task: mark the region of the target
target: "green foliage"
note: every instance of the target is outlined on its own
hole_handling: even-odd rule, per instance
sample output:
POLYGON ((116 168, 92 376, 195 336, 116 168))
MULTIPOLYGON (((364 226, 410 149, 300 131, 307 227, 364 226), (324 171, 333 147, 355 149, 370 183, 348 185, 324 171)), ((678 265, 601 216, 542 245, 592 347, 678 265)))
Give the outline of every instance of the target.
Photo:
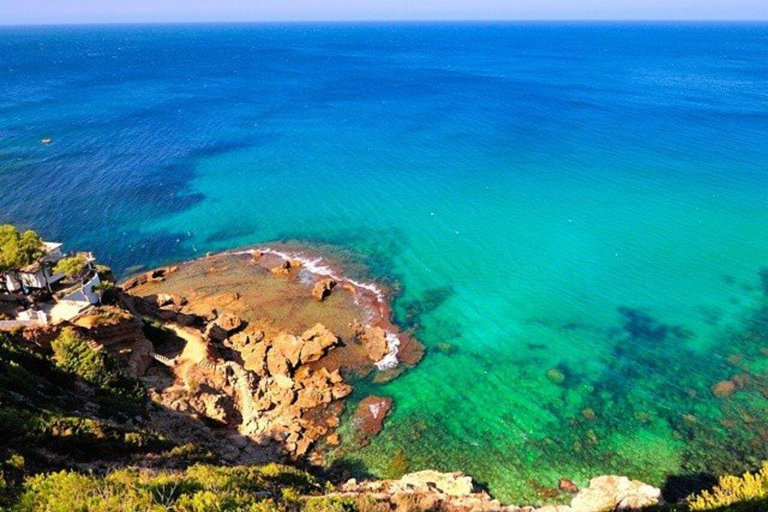
POLYGON ((59 368, 72 373, 103 390, 110 392, 132 401, 139 402, 144 399, 144 391, 138 382, 124 374, 113 359, 105 351, 98 351, 89 346, 87 341, 78 334, 72 328, 67 328, 51 343, 54 354, 54 361, 59 368))
POLYGON ((719 478, 717 486, 709 491, 704 491, 700 494, 691 497, 688 501, 691 510, 696 511, 712 510, 734 512, 763 511, 768 509, 768 463, 766 463, 760 471, 755 473, 746 473, 741 476, 726 476, 719 478))
POLYGON ((41 258, 44 254, 44 246, 42 240, 35 232, 30 230, 20 233, 14 225, 0 225, 0 272, 12 270, 17 270, 34 262, 41 258))
POLYGON ((77 510, 83 512, 140 511, 209 512, 245 511, 256 512, 346 512, 355 510, 353 502, 348 500, 318 496, 319 490, 312 477, 294 468, 272 465, 261 467, 220 467, 195 464, 184 472, 125 470, 115 471, 104 477, 65 471, 30 477, 25 483, 16 511, 27 512, 42 510, 53 512, 77 510), (275 487, 279 480, 281 487, 275 487))
POLYGON ((64 274, 67 278, 72 278, 80 276, 84 274, 87 267, 86 258, 81 254, 76 254, 76 255, 63 258, 57 262, 53 269, 54 274, 64 274))

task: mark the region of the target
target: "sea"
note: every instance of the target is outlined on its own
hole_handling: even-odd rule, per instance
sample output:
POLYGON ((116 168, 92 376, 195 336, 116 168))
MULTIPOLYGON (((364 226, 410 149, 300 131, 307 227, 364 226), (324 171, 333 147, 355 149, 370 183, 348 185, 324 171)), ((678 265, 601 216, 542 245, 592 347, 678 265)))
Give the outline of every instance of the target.
POLYGON ((559 500, 558 479, 567 478, 582 486, 600 473, 627 475, 680 494, 716 475, 755 468, 768 456, 768 24, 728 23, 333 23, 0 27, 0 222, 33 229, 71 249, 88 249, 122 276, 160 264, 198 257, 208 252, 279 240, 324 245, 364 265, 369 276, 392 289, 396 321, 428 347, 423 362, 394 379, 360 378, 351 404, 369 394, 392 397, 396 403, 381 434, 361 449, 351 435, 328 459, 359 474, 388 477, 427 468, 468 473, 496 497, 521 504, 559 500))

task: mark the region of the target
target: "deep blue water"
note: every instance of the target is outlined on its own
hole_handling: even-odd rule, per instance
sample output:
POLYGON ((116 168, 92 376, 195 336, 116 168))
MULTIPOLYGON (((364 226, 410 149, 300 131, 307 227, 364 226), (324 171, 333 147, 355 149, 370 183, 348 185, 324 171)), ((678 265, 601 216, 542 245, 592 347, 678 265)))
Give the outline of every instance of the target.
POLYGON ((88 248, 119 272, 256 242, 293 239, 331 243, 360 257, 377 277, 399 283, 398 319, 431 349, 419 369, 373 391, 394 396, 398 407, 383 433, 370 447, 338 455, 359 458, 373 471, 387 475, 390 460, 402 447, 412 468, 464 469, 504 498, 528 498, 563 475, 582 483, 599 472, 620 472, 661 484, 671 474, 745 469, 767 454, 768 421, 744 422, 744 416, 765 418, 766 282, 759 275, 768 259, 768 24, 389 24, 227 25, 0 28, 0 221, 31 227, 71 248, 88 248), (710 396, 711 384, 746 371, 756 384, 725 401, 710 396), (551 378, 556 368, 566 380, 551 378))

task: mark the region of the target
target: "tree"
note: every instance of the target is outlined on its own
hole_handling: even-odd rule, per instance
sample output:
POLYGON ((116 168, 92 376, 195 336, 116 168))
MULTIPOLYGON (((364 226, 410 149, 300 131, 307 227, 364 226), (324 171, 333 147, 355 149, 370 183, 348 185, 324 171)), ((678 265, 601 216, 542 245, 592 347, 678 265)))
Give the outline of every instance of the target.
POLYGON ((36 232, 29 230, 20 233, 14 225, 0 225, 0 273, 18 270, 39 260, 44 254, 44 245, 42 240, 36 232))
POLYGON ((76 255, 64 258, 58 261, 52 270, 56 274, 63 274, 70 278, 80 276, 85 272, 87 264, 86 259, 83 255, 77 253, 76 255))

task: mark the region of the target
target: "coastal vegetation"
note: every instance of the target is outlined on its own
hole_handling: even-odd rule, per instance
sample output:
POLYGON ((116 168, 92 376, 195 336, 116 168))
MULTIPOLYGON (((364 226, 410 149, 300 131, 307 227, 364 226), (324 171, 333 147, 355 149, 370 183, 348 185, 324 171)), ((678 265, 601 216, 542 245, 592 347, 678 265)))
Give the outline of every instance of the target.
POLYGON ((741 476, 724 476, 719 478, 716 486, 710 490, 706 490, 689 498, 688 503, 692 511, 726 510, 736 512, 755 512, 768 510, 768 463, 765 463, 760 471, 746 473, 741 476))
POLYGON ((92 385, 97 387, 99 391, 109 393, 133 403, 140 403, 145 397, 144 389, 137 380, 127 375, 105 351, 99 350, 94 350, 84 338, 71 328, 66 328, 61 333, 51 344, 53 352, 53 360, 58 367, 77 376, 92 385))
POLYGON ((75 254, 75 255, 63 258, 57 262, 53 269, 54 273, 58 274, 62 274, 71 279, 80 276, 85 273, 87 266, 87 261, 84 255, 80 254, 75 254))
POLYGON ((28 230, 20 232, 14 225, 0 225, 0 275, 6 272, 16 271, 36 261, 43 256, 43 242, 39 235, 34 231, 28 230))

